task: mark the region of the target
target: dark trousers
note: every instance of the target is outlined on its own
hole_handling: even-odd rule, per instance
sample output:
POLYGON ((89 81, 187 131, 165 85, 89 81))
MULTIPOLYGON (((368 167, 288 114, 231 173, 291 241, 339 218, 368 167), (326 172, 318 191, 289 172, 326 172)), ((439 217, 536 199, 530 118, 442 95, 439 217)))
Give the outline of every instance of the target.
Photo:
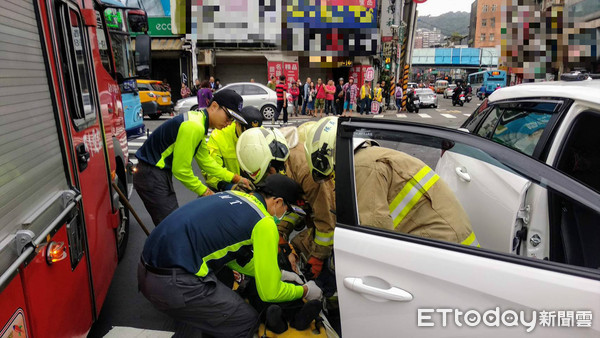
POLYGON ((325 106, 324 110, 326 115, 332 114, 336 114, 335 113, 333 102, 335 101, 331 100, 325 100, 325 106))
POLYGON ((335 110, 337 115, 341 115, 343 111, 344 100, 342 99, 336 99, 335 106, 335 110))
POLYGON ((361 116, 364 112, 364 114, 370 114, 371 108, 371 99, 367 98, 366 98, 361 101, 361 116))
POLYGON ((306 108, 308 99, 303 99, 302 108, 302 115, 306 115, 306 108))
POLYGON ((286 123, 288 122, 288 116, 287 107, 284 107, 284 101, 277 101, 277 108, 274 119, 276 121, 278 121, 278 119, 282 111, 283 111, 283 122, 286 123))
POLYGON ((172 317, 178 321, 215 337, 252 337, 257 328, 259 314, 236 293, 219 281, 212 272, 205 277, 201 278, 180 269, 162 269, 163 273, 158 273, 151 271, 141 261, 138 265, 138 288, 154 307, 172 317))
POLYGON ((157 225, 172 212, 178 208, 178 204, 177 199, 173 185, 171 170, 164 170, 139 160, 137 166, 137 171, 133 176, 133 185, 136 191, 142 200, 156 227, 157 225))

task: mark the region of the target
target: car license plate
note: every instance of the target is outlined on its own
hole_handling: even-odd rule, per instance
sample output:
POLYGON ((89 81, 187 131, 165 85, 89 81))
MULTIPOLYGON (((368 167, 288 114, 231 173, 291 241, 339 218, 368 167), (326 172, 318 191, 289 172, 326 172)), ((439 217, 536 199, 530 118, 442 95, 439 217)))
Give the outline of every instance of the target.
POLYGON ((465 101, 465 98, 463 97, 459 98, 462 100, 460 101, 465 101))
POLYGON ((166 103, 167 101, 168 103, 168 98, 167 97, 163 97, 162 100, 162 101, 166 103))

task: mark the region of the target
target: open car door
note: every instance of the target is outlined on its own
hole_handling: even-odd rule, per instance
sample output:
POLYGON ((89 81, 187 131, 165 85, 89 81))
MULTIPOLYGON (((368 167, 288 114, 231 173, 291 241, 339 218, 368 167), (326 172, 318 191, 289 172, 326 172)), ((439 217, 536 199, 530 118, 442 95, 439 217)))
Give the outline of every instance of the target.
MULTIPOLYGON (((336 184, 337 222, 334 240, 335 268, 341 316, 342 333, 344 337, 467 337, 539 336, 544 337, 600 337, 600 321, 592 317, 600 311, 600 271, 597 266, 578 265, 567 259, 572 249, 582 256, 598 254, 598 250, 577 250, 577 242, 563 224, 566 220, 547 205, 534 204, 540 209, 530 215, 548 223, 551 235, 549 255, 541 259, 526 257, 495 248, 469 246, 387 230, 361 223, 358 205, 363 188, 357 188, 353 139, 375 139, 380 146, 397 150, 418 158, 431 168, 436 168, 442 151, 454 151, 475 164, 479 162, 493 167, 496 174, 542 192, 551 200, 558 199, 585 211, 588 225, 576 229, 599 228, 600 195, 577 181, 525 155, 493 142, 457 131, 435 126, 366 119, 344 119, 339 121, 336 145, 336 184)), ((494 214, 500 206, 493 204, 479 206, 489 211, 489 219, 470 217, 475 232, 498 231, 509 234, 515 226, 514 210, 507 210, 511 215, 498 219, 494 214), (489 227, 505 227, 505 229, 489 229, 489 227)), ((527 226, 523 222, 519 236, 511 246, 517 246, 526 240, 530 246, 535 243, 535 235, 527 232, 527 226)), ((372 189, 369 193, 394 195, 384 191, 377 192, 372 189)), ((491 200, 505 198, 501 196, 489 196, 491 200)), ((490 188, 489 195, 501 192, 490 188)), ((473 210, 463 205, 468 214, 473 210)))

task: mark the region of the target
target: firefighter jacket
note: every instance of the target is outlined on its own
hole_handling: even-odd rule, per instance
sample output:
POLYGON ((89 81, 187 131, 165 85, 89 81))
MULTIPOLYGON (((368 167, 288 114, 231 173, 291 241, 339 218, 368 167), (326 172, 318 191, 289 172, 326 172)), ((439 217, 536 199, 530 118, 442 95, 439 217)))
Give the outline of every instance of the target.
MULTIPOLYGON (((225 168, 229 171, 235 174, 240 174, 240 168, 236 153, 236 146, 238 138, 236 130, 236 122, 232 122, 229 126, 220 130, 213 130, 207 143, 209 154, 215 160, 217 164, 225 168)), ((202 172, 208 185, 212 188, 218 190, 229 190, 231 184, 203 170, 202 172)))
POLYGON ((355 150, 355 174, 360 224, 372 226, 429 238, 467 245, 479 246, 470 224, 468 216, 453 193, 444 181, 428 166, 420 160, 405 153, 381 147, 364 145, 355 150))
POLYGON ((235 175, 218 164, 209 154, 205 139, 208 128, 208 114, 207 109, 200 111, 191 111, 177 116, 164 123, 155 130, 135 154, 138 159, 161 169, 171 171, 174 177, 181 181, 183 185, 198 195, 204 194, 207 188, 194 173, 192 167, 192 160, 195 159, 199 167, 207 173, 229 183, 235 175))
MULTIPOLYGON (((335 198, 334 183, 330 180, 320 184, 315 182, 312 177, 306 158, 304 151, 303 143, 299 141, 297 134, 297 128, 293 127, 293 130, 289 133, 282 129, 290 147, 290 154, 286 164, 286 175, 302 186, 304 193, 305 200, 312 206, 314 229, 310 228, 297 235, 292 242, 295 248, 306 255, 307 260, 311 255, 322 260, 331 255, 333 244, 333 237, 336 219, 333 210, 335 210, 335 198)), ((296 224, 302 221, 298 215, 294 214, 290 214, 284 218, 284 221, 280 223, 279 228, 280 232, 286 240, 296 224)))
POLYGON ((279 237, 273 217, 267 212, 265 200, 260 194, 247 194, 236 191, 228 191, 197 199, 183 206, 164 219, 160 226, 152 231, 145 243, 142 255, 145 262, 156 268, 169 268, 178 267, 199 277, 205 277, 211 272, 216 272, 225 265, 236 271, 255 277, 257 291, 262 300, 268 302, 283 302, 302 298, 303 292, 302 286, 281 282, 281 272, 277 262, 279 237))

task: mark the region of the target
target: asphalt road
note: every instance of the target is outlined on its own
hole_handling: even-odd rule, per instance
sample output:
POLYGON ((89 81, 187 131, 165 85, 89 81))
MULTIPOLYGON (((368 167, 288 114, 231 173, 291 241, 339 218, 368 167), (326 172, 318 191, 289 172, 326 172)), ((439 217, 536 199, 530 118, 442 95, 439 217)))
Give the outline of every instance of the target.
MULTIPOLYGON (((89 333, 89 337, 103 337, 115 326, 121 326, 173 332, 176 328, 176 323, 167 316, 154 309, 150 303, 137 291, 137 266, 146 236, 140 228, 135 219, 131 216, 128 247, 125 256, 118 266, 106 299, 99 317, 89 333)), ((452 128, 458 128, 467 117, 480 105, 478 100, 472 101, 463 107, 452 107, 450 99, 444 99, 439 94, 438 98, 439 108, 422 108, 419 114, 411 113, 404 113, 398 114, 394 111, 388 111, 381 115, 374 115, 362 116, 377 119, 391 119, 432 124, 452 128)), ((152 221, 138 195, 134 190, 130 200, 131 204, 150 231, 154 228, 152 221)), ((196 198, 194 194, 188 190, 178 181, 174 179, 174 184, 180 206, 196 198)), ((148 119, 144 121, 150 132, 170 118, 169 116, 163 116, 160 120, 154 121, 148 119)), ((130 141, 130 158, 135 152, 143 143, 146 137, 130 141)), ((306 117, 293 118, 289 119, 291 124, 297 125, 310 119, 306 117)), ((424 159, 431 167, 433 159, 424 159)), ((194 162, 194 169, 198 176, 200 172, 194 162)), ((400 149, 407 152, 411 154, 411 149, 400 149)), ((425 157, 431 157, 427 154, 421 154, 425 157)))

